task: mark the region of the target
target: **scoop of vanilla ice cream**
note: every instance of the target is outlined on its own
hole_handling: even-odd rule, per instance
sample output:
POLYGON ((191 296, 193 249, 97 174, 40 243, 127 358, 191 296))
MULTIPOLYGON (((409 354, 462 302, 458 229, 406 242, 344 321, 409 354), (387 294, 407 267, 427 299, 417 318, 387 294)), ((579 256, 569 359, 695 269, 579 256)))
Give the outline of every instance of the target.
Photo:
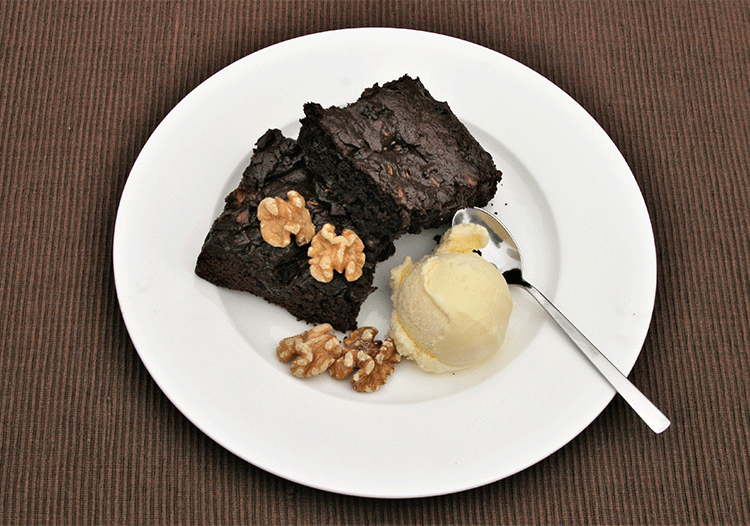
POLYGON ((499 350, 503 342, 512 310, 512 300, 508 286, 502 275, 495 267, 473 251, 485 247, 489 239, 486 229, 478 225, 462 224, 449 229, 434 252, 414 264, 409 256, 397 267, 391 271, 393 309, 390 334, 400 354, 414 360, 423 370, 431 372, 446 372, 464 369, 482 361, 499 350))

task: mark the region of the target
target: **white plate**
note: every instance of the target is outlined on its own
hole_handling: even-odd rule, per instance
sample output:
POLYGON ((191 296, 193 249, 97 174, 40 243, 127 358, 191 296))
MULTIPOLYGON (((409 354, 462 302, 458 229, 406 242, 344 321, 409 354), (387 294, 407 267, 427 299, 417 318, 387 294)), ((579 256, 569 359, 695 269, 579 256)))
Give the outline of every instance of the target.
MULTIPOLYGON (((487 363, 460 374, 430 375, 402 362, 385 387, 373 394, 361 394, 327 376, 299 381, 274 357, 277 341, 308 328, 284 311, 250 295, 220 289, 194 276, 194 264, 203 241, 228 192, 236 186, 256 140, 267 128, 276 127, 295 137, 304 102, 315 101, 326 106, 354 101, 364 88, 408 74, 419 77, 437 100, 445 100, 494 158, 504 177, 492 206, 517 238, 526 262, 526 277, 543 291, 624 371, 629 372, 638 356, 650 323, 656 284, 656 260, 652 230, 642 196, 624 159, 599 125, 565 93, 528 68, 492 50, 441 35, 399 29, 352 29, 311 35, 280 43, 245 57, 206 80, 175 107, 153 133, 134 164, 121 199, 114 236, 114 270, 121 309, 131 337, 141 359, 161 389, 185 416, 222 446, 260 468, 305 485, 346 494, 375 497, 416 497, 456 492, 502 479, 547 457, 582 431, 612 399, 614 391, 521 290, 513 291, 516 304, 505 350, 487 363)), ((375 280, 380 289, 365 303, 359 321, 387 332, 390 308, 387 272, 405 256, 419 257, 433 246, 432 233, 401 238, 397 255, 381 265, 375 280)))

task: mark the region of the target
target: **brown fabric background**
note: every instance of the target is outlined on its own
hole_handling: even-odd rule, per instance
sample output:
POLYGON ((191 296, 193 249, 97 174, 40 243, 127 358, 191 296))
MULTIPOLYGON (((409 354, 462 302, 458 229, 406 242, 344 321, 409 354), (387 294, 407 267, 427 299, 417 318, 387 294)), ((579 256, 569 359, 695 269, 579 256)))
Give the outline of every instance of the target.
POLYGON ((337 0, 157 1, 0 1, 0 524, 301 524, 458 523, 553 524, 750 524, 750 300, 750 208, 750 2, 744 1, 581 1, 574 2, 337 0), (138 152, 163 117, 189 91, 224 66, 269 44, 317 31, 357 26, 395 26, 449 34, 492 48, 526 64, 563 88, 598 120, 620 148, 637 177, 653 221, 659 260, 657 301, 651 331, 630 378, 672 418, 673 426, 659 437, 651 433, 617 396, 590 428, 557 453, 511 478, 473 490, 441 497, 393 501, 345 497, 311 489, 275 477, 233 456, 193 427, 162 394, 140 362, 121 319, 112 278, 112 236, 119 197, 138 152))

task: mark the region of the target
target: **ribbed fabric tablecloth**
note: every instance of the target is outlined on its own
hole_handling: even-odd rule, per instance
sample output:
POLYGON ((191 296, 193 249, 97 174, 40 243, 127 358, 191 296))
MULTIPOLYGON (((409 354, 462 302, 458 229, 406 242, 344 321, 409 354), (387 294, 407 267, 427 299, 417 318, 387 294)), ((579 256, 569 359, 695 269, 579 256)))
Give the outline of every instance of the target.
POLYGON ((511 1, 221 0, 194 2, 145 0, 137 2, 1 0, 0 9, 0 524, 9 524, 665 524, 750 524, 750 242, 750 1, 619 1, 529 2, 511 1), (645 345, 630 377, 674 422, 662 436, 651 433, 618 396, 581 435, 550 457, 505 480, 456 494, 422 499, 384 500, 348 497, 308 488, 276 477, 234 456, 199 431, 165 398, 140 361, 120 315, 112 271, 113 233, 119 198, 138 153, 162 118, 193 88, 226 65, 254 51, 289 38, 326 30, 362 26, 414 28, 458 37, 509 55, 551 80, 583 106, 609 134, 633 170, 652 219, 659 264, 655 313, 645 345))

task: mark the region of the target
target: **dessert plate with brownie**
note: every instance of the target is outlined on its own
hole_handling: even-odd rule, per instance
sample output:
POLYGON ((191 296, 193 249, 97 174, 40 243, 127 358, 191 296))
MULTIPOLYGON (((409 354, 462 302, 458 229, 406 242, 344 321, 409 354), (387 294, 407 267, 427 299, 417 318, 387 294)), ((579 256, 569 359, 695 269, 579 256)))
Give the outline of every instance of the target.
POLYGON ((122 314, 140 358, 162 390, 186 417, 222 446, 260 468, 312 487, 354 495, 403 498, 451 493, 496 481, 538 462, 567 443, 595 419, 615 394, 532 302, 475 267, 481 233, 447 231, 453 214, 462 207, 486 207, 512 228, 531 265, 523 271, 571 315, 622 371, 629 371, 637 359, 650 322, 656 281, 655 250, 648 214, 632 173, 611 140, 589 115, 561 90, 528 68, 492 50, 441 35, 398 29, 353 29, 310 35, 265 48, 217 72, 181 101, 153 133, 133 167, 121 200, 114 239, 114 271, 122 314), (498 350, 476 363, 453 362, 452 349, 501 339, 498 350), (477 321, 478 312, 494 312, 503 330, 491 332, 495 317, 477 321), (428 339, 440 340, 441 354, 430 354, 428 339), (493 308, 495 292, 502 291, 502 307, 493 308), (382 41, 400 52, 383 55, 382 41), (627 248, 616 241, 628 236, 627 248))

